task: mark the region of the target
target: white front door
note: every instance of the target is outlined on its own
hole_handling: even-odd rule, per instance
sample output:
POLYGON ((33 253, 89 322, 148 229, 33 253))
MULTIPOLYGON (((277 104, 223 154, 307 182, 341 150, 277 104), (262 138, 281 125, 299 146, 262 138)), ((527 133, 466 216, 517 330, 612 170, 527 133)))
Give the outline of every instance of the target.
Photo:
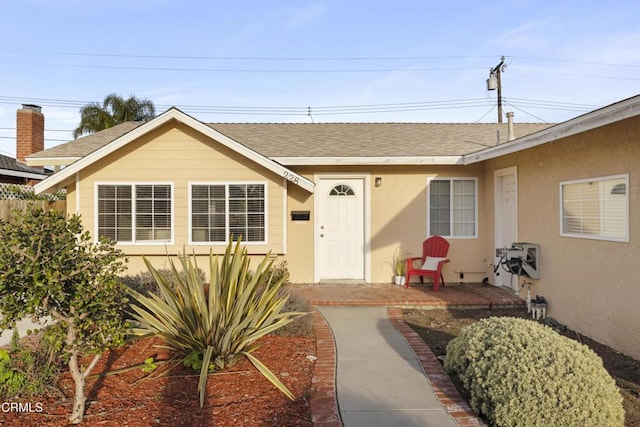
MULTIPOLYGON (((514 167, 496 171, 494 175, 495 187, 494 197, 495 201, 495 231, 494 248, 511 247, 512 243, 517 241, 518 202, 517 191, 517 169, 514 167)), ((494 276, 494 285, 501 286, 512 287, 512 275, 500 267, 494 276)), ((499 257, 495 257, 494 265, 497 265, 500 261, 499 257)))
POLYGON ((320 178, 317 189, 315 231, 317 255, 316 259, 317 277, 321 280, 333 280, 337 279, 364 280, 365 276, 364 257, 364 178, 320 178))

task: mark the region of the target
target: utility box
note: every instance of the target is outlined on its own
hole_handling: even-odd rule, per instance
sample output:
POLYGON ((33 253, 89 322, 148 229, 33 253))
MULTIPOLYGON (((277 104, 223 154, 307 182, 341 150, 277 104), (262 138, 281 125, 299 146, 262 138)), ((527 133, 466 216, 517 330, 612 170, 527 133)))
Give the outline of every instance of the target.
POLYGON ((496 76, 492 74, 486 81, 487 86, 487 90, 490 91, 496 90, 498 87, 498 82, 496 76))
POLYGON ((540 245, 526 242, 514 242, 510 248, 496 248, 496 256, 500 258, 499 265, 495 268, 501 267, 505 270, 510 273, 535 279, 540 279, 540 245))

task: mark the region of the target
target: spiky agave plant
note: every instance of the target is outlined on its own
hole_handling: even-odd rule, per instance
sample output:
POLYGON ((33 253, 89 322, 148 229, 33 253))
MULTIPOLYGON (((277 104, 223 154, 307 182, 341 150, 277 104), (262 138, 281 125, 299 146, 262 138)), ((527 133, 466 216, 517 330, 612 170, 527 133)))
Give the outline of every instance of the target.
POLYGON ((169 259, 173 275, 169 281, 161 276, 146 258, 144 261, 149 271, 157 282, 160 294, 145 296, 133 290, 129 291, 140 305, 132 305, 135 328, 131 331, 136 337, 157 336, 163 339, 168 347, 184 355, 187 361, 195 356, 202 361, 198 389, 200 393, 200 406, 203 407, 208 373, 213 369, 222 369, 232 366, 245 357, 275 386, 293 401, 294 396, 282 382, 262 363, 251 353, 259 347, 257 340, 307 313, 291 312, 281 312, 290 294, 278 292, 284 283, 283 279, 270 283, 269 271, 273 261, 265 256, 253 273, 249 270, 250 258, 238 239, 234 244, 230 242, 222 256, 209 254, 210 282, 207 293, 204 281, 198 273, 195 257, 184 254, 179 257, 182 268, 182 273, 176 268, 173 259, 169 259))

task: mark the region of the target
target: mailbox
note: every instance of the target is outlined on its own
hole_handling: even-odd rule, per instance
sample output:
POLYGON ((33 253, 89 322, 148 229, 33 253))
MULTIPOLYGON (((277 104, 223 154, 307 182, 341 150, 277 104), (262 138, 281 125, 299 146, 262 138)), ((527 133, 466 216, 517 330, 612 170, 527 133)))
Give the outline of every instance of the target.
POLYGON ((310 211, 291 211, 291 220, 294 221, 309 221, 310 219, 310 211))

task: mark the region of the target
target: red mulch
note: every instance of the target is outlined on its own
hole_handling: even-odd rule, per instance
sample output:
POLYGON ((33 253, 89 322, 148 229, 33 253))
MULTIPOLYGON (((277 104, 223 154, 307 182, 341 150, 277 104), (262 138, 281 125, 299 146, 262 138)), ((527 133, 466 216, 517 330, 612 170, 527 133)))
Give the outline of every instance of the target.
MULTIPOLYGON (((160 364, 152 374, 146 374, 139 369, 87 380, 88 405, 82 425, 99 426, 266 426, 308 427, 312 425, 309 404, 309 400, 314 363, 305 357, 315 354, 315 340, 311 337, 269 337, 260 340, 262 346, 253 353, 289 388, 297 400, 291 401, 262 376, 246 359, 232 368, 209 376, 206 401, 203 408, 199 407, 198 380, 197 373, 180 365, 168 371, 169 364, 160 364)), ((0 407, 0 426, 65 426, 71 409, 73 394, 73 382, 66 372, 61 381, 61 394, 57 397, 29 399, 34 413, 5 412, 6 405, 0 407), (37 402, 42 403, 42 413, 35 412, 37 402)), ((156 338, 137 342, 122 349, 104 354, 92 374, 97 374, 143 363, 146 358, 153 356, 157 361, 170 359, 171 355, 153 345, 161 343, 156 338)))

